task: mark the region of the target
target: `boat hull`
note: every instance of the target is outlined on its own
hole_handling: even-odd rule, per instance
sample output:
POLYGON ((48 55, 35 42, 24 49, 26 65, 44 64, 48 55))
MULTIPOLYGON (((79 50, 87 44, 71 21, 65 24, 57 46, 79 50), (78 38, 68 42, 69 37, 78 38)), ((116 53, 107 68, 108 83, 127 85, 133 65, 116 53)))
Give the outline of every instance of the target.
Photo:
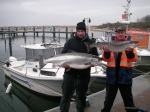
POLYGON ((62 96, 61 92, 61 88, 62 82, 64 80, 60 80, 54 81, 56 80, 39 79, 32 79, 28 77, 24 76, 26 75, 20 75, 18 72, 18 74, 12 71, 5 68, 4 67, 4 72, 7 77, 11 78, 11 80, 13 80, 25 87, 31 90, 45 95, 52 96, 60 96, 58 97, 62 96))
MULTIPOLYGON (((12 70, 11 69, 11 68, 4 66, 3 67, 3 68, 5 75, 18 83, 23 86, 33 91, 44 95, 51 96, 60 97, 62 96, 62 92, 61 88, 63 80, 63 77, 55 79, 54 78, 52 79, 46 78, 42 78, 38 77, 40 78, 27 77, 27 76, 20 73, 16 71, 12 70)), ((90 80, 88 87, 89 85, 89 90, 90 88, 90 87, 93 82, 97 77, 95 76, 96 77, 91 77, 90 80)), ((106 78, 104 77, 103 77, 101 78, 106 78)), ((74 94, 75 96, 75 93, 74 94)))

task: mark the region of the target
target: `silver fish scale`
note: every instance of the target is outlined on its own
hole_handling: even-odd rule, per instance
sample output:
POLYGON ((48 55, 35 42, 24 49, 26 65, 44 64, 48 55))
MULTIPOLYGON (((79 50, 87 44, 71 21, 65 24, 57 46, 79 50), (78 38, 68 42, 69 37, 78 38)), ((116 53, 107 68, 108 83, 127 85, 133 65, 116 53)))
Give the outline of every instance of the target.
POLYGON ((89 67, 89 65, 87 64, 86 66, 86 63, 89 63, 93 61, 98 61, 98 57, 97 60, 96 60, 96 56, 95 58, 94 56, 95 60, 91 60, 93 59, 93 55, 84 53, 67 53, 63 54, 57 55, 53 57, 48 59, 49 60, 45 60, 46 63, 52 63, 58 66, 61 66, 65 63, 67 63, 70 67, 78 69, 84 69, 89 67))
POLYGON ((134 48, 138 46, 137 42, 138 44, 138 41, 127 41, 117 42, 113 41, 111 42, 102 42, 91 44, 90 47, 97 47, 102 48, 103 45, 107 45, 111 51, 116 52, 121 52, 126 50, 129 44, 131 48, 134 48))
POLYGON ((114 52, 120 52, 125 51, 128 45, 129 44, 125 44, 120 46, 115 45, 117 46, 109 45, 108 45, 110 50, 114 52))

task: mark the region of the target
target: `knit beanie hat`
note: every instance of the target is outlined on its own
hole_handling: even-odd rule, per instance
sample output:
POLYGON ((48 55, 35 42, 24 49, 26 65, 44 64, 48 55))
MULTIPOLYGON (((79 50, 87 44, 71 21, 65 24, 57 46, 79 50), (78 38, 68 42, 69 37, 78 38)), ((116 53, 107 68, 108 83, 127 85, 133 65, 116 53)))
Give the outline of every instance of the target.
POLYGON ((77 24, 76 28, 77 32, 78 30, 82 30, 86 32, 86 26, 84 22, 80 22, 78 23, 77 24))

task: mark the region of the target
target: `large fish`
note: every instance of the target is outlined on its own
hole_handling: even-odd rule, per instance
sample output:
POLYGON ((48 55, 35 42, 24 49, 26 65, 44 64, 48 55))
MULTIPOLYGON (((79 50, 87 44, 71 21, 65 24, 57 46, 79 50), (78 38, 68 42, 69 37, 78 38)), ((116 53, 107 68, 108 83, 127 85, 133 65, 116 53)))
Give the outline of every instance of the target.
POLYGON ((89 67, 91 65, 89 64, 97 65, 101 64, 102 58, 99 57, 95 55, 84 53, 80 53, 75 52, 71 53, 66 53, 58 55, 57 55, 46 60, 44 60, 45 65, 47 63, 53 63, 55 67, 56 66, 62 67, 64 64, 68 64, 71 68, 78 69, 84 69, 89 67))
POLYGON ((114 41, 110 42, 102 42, 94 43, 90 44, 86 42, 85 43, 88 49, 89 52, 91 48, 96 47, 100 48, 101 49, 103 45, 107 45, 108 46, 110 51, 115 52, 122 52, 126 50, 129 45, 131 48, 134 48, 138 46, 138 41, 125 41, 117 42, 114 41))

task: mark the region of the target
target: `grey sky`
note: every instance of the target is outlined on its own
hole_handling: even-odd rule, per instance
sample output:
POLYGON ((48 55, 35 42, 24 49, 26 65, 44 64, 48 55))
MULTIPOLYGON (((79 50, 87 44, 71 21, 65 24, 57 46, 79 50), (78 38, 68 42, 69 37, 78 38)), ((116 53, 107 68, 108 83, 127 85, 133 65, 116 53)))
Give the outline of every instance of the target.
MULTIPOLYGON (((122 19, 121 16, 125 10, 122 6, 126 6, 127 4, 127 0, 0 0, 0 26, 27 26, 58 25, 76 25, 76 23, 81 21, 85 18, 91 18, 91 25, 99 25, 108 22, 112 23, 117 22, 121 22, 122 19)), ((145 16, 150 14, 149 9, 150 11, 150 0, 131 0, 131 3, 130 12, 133 13, 130 20, 131 22, 135 22, 137 19, 145 16)))

